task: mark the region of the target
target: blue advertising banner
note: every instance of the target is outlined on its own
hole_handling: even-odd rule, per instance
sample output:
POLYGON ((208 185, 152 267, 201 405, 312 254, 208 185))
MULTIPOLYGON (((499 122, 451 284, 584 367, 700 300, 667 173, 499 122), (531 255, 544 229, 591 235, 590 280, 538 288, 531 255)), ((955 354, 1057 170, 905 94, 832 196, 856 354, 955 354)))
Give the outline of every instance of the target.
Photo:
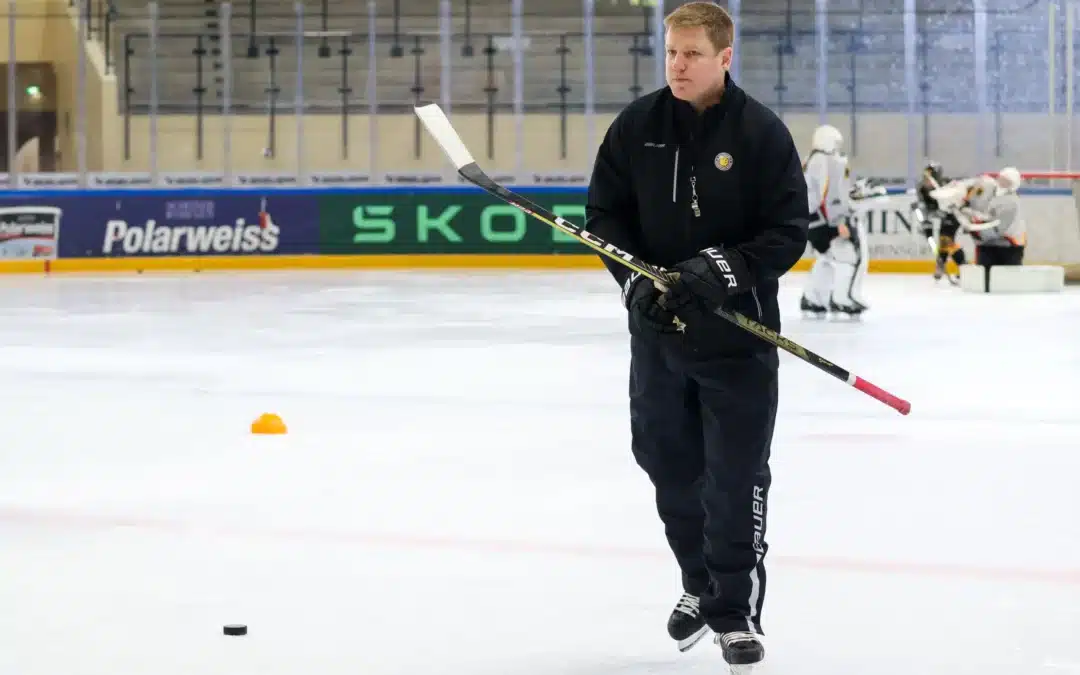
POLYGON ((282 192, 194 193, 177 191, 173 192, 96 194, 84 192, 76 196, 44 192, 0 198, 0 260, 84 258, 301 254, 318 252, 319 232, 317 195, 282 192))

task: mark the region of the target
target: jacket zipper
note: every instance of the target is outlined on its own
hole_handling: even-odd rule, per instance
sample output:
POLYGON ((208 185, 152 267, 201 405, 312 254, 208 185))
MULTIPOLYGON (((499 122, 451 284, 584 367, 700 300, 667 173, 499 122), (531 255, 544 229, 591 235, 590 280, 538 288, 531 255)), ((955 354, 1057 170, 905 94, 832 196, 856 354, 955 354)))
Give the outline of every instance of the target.
MULTIPOLYGON (((693 163, 691 165, 691 172, 689 181, 691 189, 691 209, 695 217, 700 217, 701 213, 696 188, 696 178, 693 163)), ((676 146, 675 160, 673 174, 672 199, 673 203, 677 203, 677 189, 679 156, 680 146, 676 146)), ((751 291, 757 315, 755 320, 763 322, 763 312, 756 286, 752 286, 751 291)), ((688 227, 687 237, 691 236, 690 228, 688 227)))
POLYGON ((695 217, 700 217, 701 213, 696 188, 696 176, 692 167, 690 179, 691 193, 691 208, 695 217))
POLYGON ((672 198, 672 203, 677 203, 677 187, 678 175, 679 155, 680 149, 677 145, 675 155, 673 171, 672 198))

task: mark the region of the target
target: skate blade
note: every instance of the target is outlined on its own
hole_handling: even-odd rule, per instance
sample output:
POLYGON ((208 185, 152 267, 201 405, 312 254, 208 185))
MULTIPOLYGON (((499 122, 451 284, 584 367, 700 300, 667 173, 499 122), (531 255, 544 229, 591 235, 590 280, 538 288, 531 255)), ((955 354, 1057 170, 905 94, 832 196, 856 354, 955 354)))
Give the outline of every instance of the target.
POLYGON ((731 675, 763 675, 763 670, 761 662, 756 664, 738 665, 728 665, 731 675))
MULTIPOLYGON (((687 652, 703 639, 710 631, 709 626, 704 626, 689 637, 677 642, 677 647, 680 652, 687 652)), ((750 675, 748 672, 746 675, 750 675)))

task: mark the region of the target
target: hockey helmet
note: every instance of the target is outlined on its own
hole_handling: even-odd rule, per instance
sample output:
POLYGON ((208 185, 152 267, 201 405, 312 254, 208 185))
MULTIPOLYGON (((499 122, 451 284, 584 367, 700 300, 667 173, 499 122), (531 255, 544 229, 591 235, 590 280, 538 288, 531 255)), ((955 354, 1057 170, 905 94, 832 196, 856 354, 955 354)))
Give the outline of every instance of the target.
POLYGON ((942 166, 939 162, 933 161, 929 161, 924 168, 924 174, 929 175, 932 179, 940 185, 944 180, 942 166))
POLYGON ((1017 190, 1022 182, 1022 177, 1019 171, 1014 167, 1005 167, 997 174, 997 184, 1004 190, 1009 191, 1013 191, 1017 190))
POLYGON ((815 129, 812 136, 812 150, 830 154, 840 153, 843 143, 843 137, 839 130, 830 125, 822 125, 815 129))

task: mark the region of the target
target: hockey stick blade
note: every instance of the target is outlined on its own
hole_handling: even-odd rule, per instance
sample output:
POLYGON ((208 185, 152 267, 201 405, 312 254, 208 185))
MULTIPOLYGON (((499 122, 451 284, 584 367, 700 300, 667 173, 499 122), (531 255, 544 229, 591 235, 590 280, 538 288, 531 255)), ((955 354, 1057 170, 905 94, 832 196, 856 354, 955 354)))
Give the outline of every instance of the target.
POLYGON ((458 171, 471 164, 475 164, 473 157, 441 108, 438 104, 433 103, 424 106, 414 107, 415 112, 427 130, 454 165, 458 171))
POLYGON ((664 283, 673 280, 667 271, 639 260, 634 256, 601 239, 572 223, 543 209, 529 200, 508 190, 494 182, 478 165, 438 104, 429 104, 414 109, 427 130, 454 165, 460 175, 469 182, 554 228, 563 232, 600 253, 617 260, 624 265, 651 279, 664 283))
MULTIPOLYGON (((669 283, 675 279, 671 272, 645 262, 582 228, 542 208, 526 198, 511 191, 493 181, 478 165, 438 104, 429 104, 415 108, 416 114, 464 179, 494 196, 573 238, 592 249, 649 278, 662 283, 669 283)), ((905 415, 911 411, 910 403, 842 368, 743 314, 719 309, 714 310, 717 315, 847 384, 905 415)))

